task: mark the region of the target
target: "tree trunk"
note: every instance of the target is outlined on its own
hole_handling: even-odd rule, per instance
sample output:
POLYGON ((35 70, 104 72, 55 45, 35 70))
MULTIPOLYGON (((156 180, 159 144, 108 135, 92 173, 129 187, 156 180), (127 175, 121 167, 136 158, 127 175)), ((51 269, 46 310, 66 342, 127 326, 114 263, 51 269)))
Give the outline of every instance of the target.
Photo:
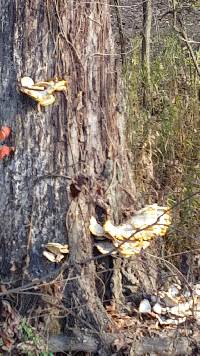
MULTIPOLYGON (((92 241, 88 228, 90 216, 95 213, 98 218, 108 210, 116 223, 120 222, 122 210, 133 204, 134 186, 130 176, 124 137, 123 138, 124 118, 120 112, 119 95, 120 84, 116 62, 112 56, 113 48, 109 9, 108 5, 94 2, 23 0, 9 0, 1 3, 1 33, 0 52, 1 74, 0 116, 1 124, 12 127, 12 138, 7 142, 16 147, 14 155, 1 162, 0 179, 1 183, 0 218, 1 278, 7 287, 16 287, 15 292, 22 293, 29 280, 30 298, 24 298, 19 309, 24 314, 30 313, 45 302, 52 307, 51 314, 59 314, 52 305, 54 298, 61 309, 63 330, 67 333, 70 328, 84 328, 98 335, 101 341, 102 353, 110 355, 109 344, 104 337, 109 322, 109 318, 103 306, 103 300, 113 297, 119 304, 124 301, 122 282, 131 293, 137 293, 139 280, 143 279, 141 291, 151 289, 153 281, 147 279, 145 261, 137 257, 128 262, 121 259, 104 258, 104 262, 97 267, 92 259, 92 241), (22 76, 31 76, 35 82, 47 80, 55 76, 66 79, 68 83, 68 94, 60 93, 56 94, 56 103, 38 112, 35 102, 19 92, 18 84, 22 76), (57 264, 49 262, 42 254, 43 246, 48 242, 68 243, 70 252, 62 268, 57 264), (33 292, 39 290, 44 292, 39 302, 33 305, 33 292), (137 263, 137 272, 134 276, 135 263, 137 263), (121 270, 125 273, 122 279, 121 270), (50 303, 48 297, 52 298, 50 303)), ((51 334, 54 327, 51 316, 49 315, 49 329, 51 334)))
POLYGON ((151 85, 151 79, 150 58, 150 49, 151 35, 152 13, 152 0, 147 0, 143 1, 143 30, 142 51, 142 62, 144 79, 143 92, 143 103, 144 107, 148 108, 150 99, 151 85))

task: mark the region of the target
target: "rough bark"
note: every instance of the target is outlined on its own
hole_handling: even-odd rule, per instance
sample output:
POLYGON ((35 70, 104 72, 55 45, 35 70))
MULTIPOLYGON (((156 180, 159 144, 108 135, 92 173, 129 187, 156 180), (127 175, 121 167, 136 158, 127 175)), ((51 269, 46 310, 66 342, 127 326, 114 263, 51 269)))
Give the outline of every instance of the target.
MULTIPOLYGON (((2 19, 3 27, 1 49, 1 122, 13 128, 12 143, 16 148, 15 156, 1 163, 1 234, 2 242, 11 253, 6 254, 2 267, 7 275, 11 261, 22 262, 27 254, 27 242, 29 242, 30 264, 30 273, 38 277, 51 266, 41 257, 41 244, 51 240, 65 242, 70 233, 66 228, 66 214, 73 200, 74 205, 72 211, 77 210, 77 229, 84 230, 78 217, 80 208, 78 200, 86 200, 85 191, 81 192, 78 199, 73 199, 69 189, 76 180, 78 185, 84 185, 93 193, 92 186, 103 170, 104 163, 108 157, 113 158, 115 148, 109 140, 109 130, 115 137, 115 145, 119 144, 120 136, 117 125, 114 66, 112 67, 110 58, 95 54, 101 49, 110 52, 110 27, 106 8, 95 5, 76 5, 65 3, 39 2, 8 1, 2 7, 2 19), (67 97, 63 94, 58 95, 56 104, 37 112, 35 103, 18 92, 17 83, 22 75, 29 75, 36 81, 50 78, 56 75, 68 79, 69 87, 67 97), (38 263, 33 263, 34 258, 38 263)), ((79 259, 91 252, 81 248, 77 251, 76 244, 69 241, 71 259, 79 259)), ((92 194, 87 194, 87 210, 93 202, 92 194)), ((75 234, 72 240, 78 239, 75 234)), ((17 266, 17 274, 21 266, 17 266)), ((89 216, 86 210, 84 215, 89 216)))
MULTIPOLYGON (((110 345, 105 336, 110 320, 103 306, 104 299, 111 298, 124 310, 127 297, 134 302, 142 295, 156 290, 157 268, 151 258, 140 256, 129 260, 105 258, 101 264, 97 265, 90 259, 93 255, 92 242, 88 228, 90 215, 95 214, 100 221, 105 214, 104 207, 109 212, 115 223, 119 223, 127 207, 133 211, 135 207, 134 185, 131 179, 123 134, 124 118, 121 112, 118 70, 115 59, 112 55, 113 47, 109 9, 105 3, 88 2, 35 0, 36 1, 10 0, 1 3, 0 61, 1 65, 0 124, 12 127, 13 133, 9 143, 16 147, 15 155, 1 162, 0 179, 0 222, 1 276, 2 282, 17 288, 13 292, 19 292, 28 281, 34 281, 34 287, 48 276, 48 284, 42 285, 43 296, 40 301, 40 305, 45 302, 52 307, 51 312, 55 320, 61 310, 64 332, 84 328, 100 340, 102 354, 111 354, 110 345), (58 93, 56 103, 38 112, 36 104, 30 99, 21 94, 17 88, 19 80, 23 75, 32 77, 36 82, 57 76, 68 80, 68 94, 58 93), (69 244, 70 253, 61 271, 60 266, 51 263, 42 256, 43 245, 51 241, 69 244), (57 295, 55 290, 58 279, 61 283, 57 295), (59 279, 54 278, 59 274, 59 279)), ((24 301, 19 310, 28 313, 32 307, 36 313, 38 305, 31 293, 29 303, 24 301)), ((48 314, 49 331, 60 333, 60 329, 48 314)))
POLYGON ((94 210, 101 211, 101 201, 107 202, 107 206, 115 207, 114 217, 118 220, 118 200, 122 198, 116 193, 118 184, 122 182, 120 167, 123 163, 125 173, 126 162, 122 162, 124 146, 123 131, 123 122, 120 115, 117 95, 118 79, 114 58, 110 55, 112 51, 111 27, 108 8, 105 4, 42 0, 31 1, 16 0, 1 2, 1 46, 0 52, 1 74, 0 116, 1 124, 12 127, 12 137, 9 143, 16 147, 15 155, 1 162, 0 181, 0 219, 1 277, 4 282, 10 282, 12 286, 20 287, 28 281, 36 278, 40 279, 58 270, 60 266, 49 263, 42 255, 43 245, 49 241, 68 243, 70 249, 69 262, 73 268, 66 269, 65 277, 73 277, 71 282, 66 282, 65 289, 66 307, 74 305, 77 318, 71 315, 68 321, 71 326, 87 324, 102 334, 106 329, 108 319, 96 289, 95 266, 92 261, 80 266, 79 262, 92 257, 92 246, 88 228, 89 219, 94 210), (68 80, 68 94, 59 93, 55 105, 47 107, 38 113, 35 102, 19 93, 17 85, 22 76, 31 76, 35 82, 57 76, 68 80), (110 162, 110 172, 105 170, 106 162, 110 162))
POLYGON ((150 59, 150 50, 151 34, 152 12, 152 0, 148 0, 143 2, 143 28, 142 49, 142 62, 144 78, 143 91, 144 89, 143 96, 143 101, 144 107, 148 107, 149 102, 150 98, 151 84, 151 80, 150 59))

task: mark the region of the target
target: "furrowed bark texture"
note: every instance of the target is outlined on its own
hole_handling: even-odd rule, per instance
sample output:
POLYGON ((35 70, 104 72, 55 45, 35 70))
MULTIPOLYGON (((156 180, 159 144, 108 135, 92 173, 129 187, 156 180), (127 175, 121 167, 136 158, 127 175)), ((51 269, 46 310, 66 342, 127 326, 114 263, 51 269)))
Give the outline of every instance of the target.
POLYGON ((7 144, 17 147, 13 157, 9 157, 0 163, 0 235, 1 277, 3 281, 10 281, 13 286, 20 286, 28 280, 40 278, 59 269, 58 265, 51 263, 42 256, 43 245, 48 242, 69 243, 69 261, 74 268, 66 269, 64 277, 68 278, 64 288, 65 306, 74 309, 74 314, 69 314, 66 325, 72 327, 78 326, 88 328, 99 335, 104 341, 104 349, 100 352, 110 355, 109 344, 103 336, 109 320, 102 303, 103 298, 112 294, 117 303, 122 305, 124 298, 122 287, 124 283, 126 295, 137 293, 139 284, 141 292, 153 290, 155 278, 151 279, 146 271, 151 272, 151 264, 146 266, 147 261, 138 257, 128 260, 107 258, 102 266, 106 268, 115 267, 111 283, 111 272, 100 274, 96 278, 96 269, 93 261, 86 264, 79 263, 92 256, 92 243, 88 228, 90 216, 95 213, 100 220, 106 207, 117 224, 121 220, 121 211, 133 204, 134 198, 123 136, 124 118, 120 112, 118 72, 113 54, 109 7, 103 3, 70 1, 20 0, 1 2, 0 65, 1 74, 0 81, 0 124, 12 127, 12 135, 7 144), (22 76, 31 76, 35 82, 47 80, 55 76, 68 80, 68 94, 58 93, 56 103, 38 112, 36 104, 32 100, 20 93, 17 86, 22 76))
MULTIPOLYGON (((85 237, 86 233, 79 201, 87 203, 82 214, 87 217, 84 223, 88 224, 88 209, 94 192, 92 186, 103 170, 107 158, 113 159, 115 149, 120 143, 120 134, 117 122, 116 108, 117 104, 115 91, 117 76, 114 63, 110 56, 104 56, 97 53, 101 50, 111 53, 111 29, 107 7, 93 4, 81 5, 72 2, 28 1, 9 1, 2 5, 1 80, 1 124, 11 126, 13 131, 10 143, 17 147, 14 157, 1 162, 0 178, 1 182, 1 245, 11 252, 5 255, 1 266, 7 276, 10 262, 16 262, 18 271, 22 266, 27 254, 27 243, 30 256, 30 272, 38 277, 52 266, 41 256, 41 245, 49 241, 69 242, 71 259, 79 259, 90 254, 89 244, 85 237), (67 79, 69 84, 68 94, 59 93, 55 105, 42 109, 41 113, 37 112, 36 105, 32 100, 19 93, 17 86, 21 76, 30 76, 36 81, 46 80, 55 76, 67 79), (72 232, 66 229, 66 216, 68 210, 68 222, 71 211, 83 238, 77 235, 71 237, 72 232), (76 180, 79 186, 86 186, 87 192, 80 193, 78 199, 72 199, 70 192, 70 184, 76 180), (114 140, 113 146, 109 135, 110 131, 114 140)), ((70 227, 73 231, 73 225, 70 219, 70 227)))
MULTIPOLYGON (((113 193, 119 180, 117 173, 123 153, 123 123, 120 119, 117 97, 118 78, 112 52, 111 28, 108 7, 94 3, 39 0, 31 1, 16 0, 12 1, 1 2, 1 26, 0 60, 1 65, 0 124, 12 127, 12 136, 7 143, 16 147, 15 154, 0 163, 0 219, 1 279, 22 284, 22 279, 42 278, 47 272, 53 272, 59 267, 42 257, 43 245, 49 241, 69 244, 70 252, 69 259, 71 263, 77 263, 92 255, 92 246, 88 228, 89 219, 95 208, 96 203, 100 204, 105 199, 108 205, 117 206, 118 195, 113 193), (36 105, 33 101, 19 92, 17 86, 22 76, 31 76, 35 82, 47 80, 55 76, 68 80, 68 94, 58 93, 56 103, 38 112, 36 105)), ((85 305, 78 318, 86 317, 98 331, 104 329, 108 319, 96 292, 94 262, 81 269, 71 271, 71 276, 79 275, 78 279, 66 285, 66 296, 69 305, 85 305)), ((115 209, 115 217, 118 217, 118 209, 115 209)))

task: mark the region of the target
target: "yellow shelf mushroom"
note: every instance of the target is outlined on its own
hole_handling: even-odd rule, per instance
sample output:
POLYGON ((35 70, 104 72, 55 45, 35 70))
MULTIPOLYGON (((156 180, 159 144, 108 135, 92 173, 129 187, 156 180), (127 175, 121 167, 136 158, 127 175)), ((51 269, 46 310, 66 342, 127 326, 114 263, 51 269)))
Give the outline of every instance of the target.
POLYGON ((56 80, 58 79, 53 80, 35 83, 34 82, 32 78, 28 77, 22 77, 20 83, 20 88, 19 86, 20 91, 29 96, 37 102, 39 106, 46 106, 50 105, 54 103, 56 98, 53 94, 56 92, 66 91, 67 87, 67 81, 65 80, 56 80))
POLYGON ((168 207, 163 207, 153 204, 154 205, 149 205, 138 211, 134 215, 131 219, 124 224, 116 226, 108 219, 103 226, 97 223, 96 219, 93 217, 91 218, 89 227, 90 231, 95 237, 99 238, 104 239, 104 241, 96 243, 95 244, 99 251, 104 254, 112 251, 111 246, 111 241, 113 245, 113 249, 116 249, 122 256, 127 257, 137 254, 143 249, 147 248, 150 244, 151 240, 159 236, 164 236, 167 232, 168 229, 171 224, 171 216, 168 207), (106 239, 110 240, 109 245, 106 239))

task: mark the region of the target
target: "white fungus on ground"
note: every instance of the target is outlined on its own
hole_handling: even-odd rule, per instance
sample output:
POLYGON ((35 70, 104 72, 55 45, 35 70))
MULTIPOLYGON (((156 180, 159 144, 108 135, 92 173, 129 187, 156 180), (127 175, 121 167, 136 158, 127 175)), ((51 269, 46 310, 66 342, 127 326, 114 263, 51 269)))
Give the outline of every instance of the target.
POLYGON ((142 314, 146 314, 151 312, 151 307, 150 303, 148 299, 143 299, 140 303, 139 308, 139 312, 142 314))
POLYGON ((156 303, 153 307, 153 311, 157 314, 161 314, 162 312, 162 308, 160 304, 158 303, 156 303))

